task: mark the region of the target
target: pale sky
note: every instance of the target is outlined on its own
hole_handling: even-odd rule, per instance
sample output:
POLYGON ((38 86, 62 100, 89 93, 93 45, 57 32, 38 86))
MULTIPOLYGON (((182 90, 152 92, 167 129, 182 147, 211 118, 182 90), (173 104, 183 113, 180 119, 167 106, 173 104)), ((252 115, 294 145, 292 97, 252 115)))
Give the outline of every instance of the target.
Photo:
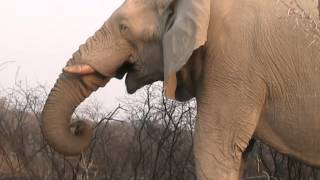
MULTIPOLYGON (((6 65, 4 70, 0 68, 0 87, 12 87, 16 79, 27 82, 32 86, 38 83, 47 85, 52 87, 63 67, 74 51, 90 36, 106 21, 113 11, 122 4, 124 0, 9 0, 1 2, 0 8, 0 64, 5 61, 15 61, 6 65), (17 78, 15 78, 18 70, 19 69, 17 78)), ((106 106, 112 107, 120 103, 117 99, 123 97, 126 93, 124 82, 114 79, 105 87, 99 90, 95 95, 99 100, 104 101, 106 106)))

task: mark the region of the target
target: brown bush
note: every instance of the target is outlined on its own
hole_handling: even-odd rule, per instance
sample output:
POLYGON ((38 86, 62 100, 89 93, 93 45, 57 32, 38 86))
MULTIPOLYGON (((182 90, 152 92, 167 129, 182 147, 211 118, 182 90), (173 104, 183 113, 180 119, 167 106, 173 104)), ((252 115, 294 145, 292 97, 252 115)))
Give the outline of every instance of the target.
MULTIPOLYGON (((52 179, 75 179, 156 180, 192 180, 196 179, 194 167, 193 142, 194 123, 196 114, 196 104, 194 100, 184 103, 180 103, 165 99, 162 94, 162 87, 158 85, 149 86, 135 95, 125 98, 120 106, 109 112, 104 112, 101 107, 96 101, 77 110, 73 119, 89 119, 94 121, 96 130, 94 138, 88 151, 80 157, 67 158, 56 153, 47 145, 42 136, 40 128, 40 113, 47 95, 45 88, 41 86, 33 88, 18 85, 13 89, 7 89, 2 92, 0 100, 0 179, 37 179, 41 180, 52 179)), ((249 156, 246 170, 245 179, 270 179, 311 180, 320 178, 319 170, 305 165, 293 159, 278 153, 260 142, 256 142, 253 147, 249 156)))

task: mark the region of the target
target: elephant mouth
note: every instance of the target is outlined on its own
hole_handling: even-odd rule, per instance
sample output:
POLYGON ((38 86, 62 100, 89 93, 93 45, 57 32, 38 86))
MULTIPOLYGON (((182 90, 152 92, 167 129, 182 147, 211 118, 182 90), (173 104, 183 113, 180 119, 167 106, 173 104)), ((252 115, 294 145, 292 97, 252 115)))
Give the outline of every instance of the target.
POLYGON ((124 65, 118 70, 118 71, 117 75, 121 75, 121 77, 122 79, 124 75, 126 75, 125 80, 126 88, 128 93, 131 94, 135 93, 137 90, 148 84, 152 84, 154 82, 158 80, 161 80, 161 77, 157 77, 156 75, 146 73, 140 65, 136 63, 128 63, 124 65))
POLYGON ((126 62, 118 69, 115 75, 115 78, 120 79, 122 79, 125 75, 125 82, 127 90, 128 93, 131 94, 135 93, 142 85, 138 85, 143 83, 139 83, 138 76, 140 74, 139 71, 139 66, 135 63, 130 62, 126 62))
POLYGON ((139 73, 139 70, 137 69, 137 65, 133 64, 131 64, 131 66, 128 70, 126 74, 125 81, 126 86, 127 90, 128 93, 131 94, 135 93, 137 90, 143 86, 138 77, 139 73))
POLYGON ((148 84, 152 84, 154 82, 159 80, 163 80, 163 77, 161 77, 155 73, 155 74, 150 73, 152 74, 147 73, 143 66, 138 61, 134 61, 131 59, 127 61, 116 71, 114 78, 121 79, 125 76, 125 82, 127 91, 130 95, 134 93, 139 89, 148 84))
POLYGON ((147 77, 137 78, 139 73, 138 71, 129 71, 126 76, 125 82, 127 90, 128 93, 131 94, 135 93, 137 90, 148 84, 155 82, 156 81, 147 77))

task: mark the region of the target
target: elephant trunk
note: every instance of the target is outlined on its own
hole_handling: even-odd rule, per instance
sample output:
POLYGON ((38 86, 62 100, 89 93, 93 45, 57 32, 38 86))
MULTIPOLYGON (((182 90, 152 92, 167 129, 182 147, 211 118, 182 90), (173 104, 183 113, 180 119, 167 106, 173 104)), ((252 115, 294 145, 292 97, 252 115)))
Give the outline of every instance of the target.
POLYGON ((95 74, 87 75, 73 75, 65 73, 61 74, 50 94, 48 98, 42 113, 42 129, 44 136, 50 145, 57 151, 65 155, 78 155, 82 153, 89 144, 92 136, 93 129, 86 122, 77 122, 76 129, 76 133, 72 133, 71 128, 75 126, 75 124, 70 123, 71 117, 76 107, 89 96, 92 92, 105 85, 109 81, 111 77, 122 78, 126 72, 125 68, 128 60, 131 54, 131 49, 126 45, 128 42, 122 39, 117 38, 117 33, 112 33, 115 31, 108 20, 95 34, 86 41, 86 43, 80 46, 79 50, 74 53, 72 58, 68 61, 67 66, 83 64, 91 66, 96 72, 95 74))
POLYGON ((42 131, 49 144, 59 153, 70 156, 81 154, 89 145, 92 137, 93 131, 92 127, 87 123, 82 121, 77 123, 77 129, 79 131, 73 134, 70 128, 74 125, 70 124, 71 117, 76 107, 88 97, 92 92, 105 85, 110 79, 97 74, 80 77, 81 76, 73 76, 65 74, 61 74, 54 87, 49 95, 42 113, 42 131))

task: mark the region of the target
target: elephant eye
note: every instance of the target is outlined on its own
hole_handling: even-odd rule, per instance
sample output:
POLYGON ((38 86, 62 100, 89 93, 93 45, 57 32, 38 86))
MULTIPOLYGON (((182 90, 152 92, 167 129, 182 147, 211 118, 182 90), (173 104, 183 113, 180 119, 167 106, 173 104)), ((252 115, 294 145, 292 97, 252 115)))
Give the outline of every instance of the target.
POLYGON ((120 24, 119 27, 120 32, 123 33, 124 33, 128 32, 129 28, 128 26, 124 24, 120 24))

